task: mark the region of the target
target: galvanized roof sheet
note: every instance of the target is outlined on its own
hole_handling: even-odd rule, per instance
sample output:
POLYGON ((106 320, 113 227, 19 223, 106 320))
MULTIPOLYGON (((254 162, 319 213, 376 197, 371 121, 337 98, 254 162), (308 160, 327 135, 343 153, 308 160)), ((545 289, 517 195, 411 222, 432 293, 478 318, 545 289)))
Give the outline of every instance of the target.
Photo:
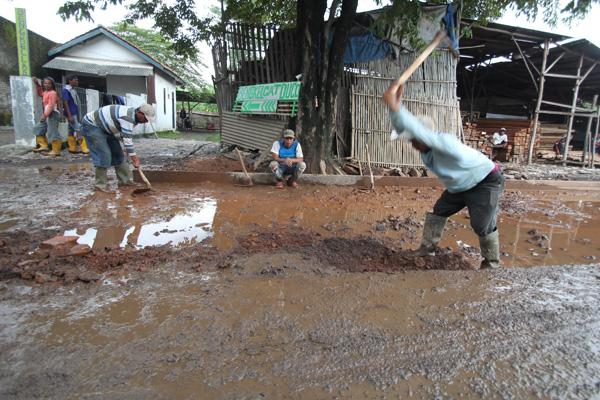
POLYGON ((149 76, 153 74, 153 67, 147 64, 143 64, 130 62, 125 62, 69 57, 61 56, 55 58, 43 65, 44 68, 56 69, 96 75, 103 76, 111 75, 134 76, 149 76))

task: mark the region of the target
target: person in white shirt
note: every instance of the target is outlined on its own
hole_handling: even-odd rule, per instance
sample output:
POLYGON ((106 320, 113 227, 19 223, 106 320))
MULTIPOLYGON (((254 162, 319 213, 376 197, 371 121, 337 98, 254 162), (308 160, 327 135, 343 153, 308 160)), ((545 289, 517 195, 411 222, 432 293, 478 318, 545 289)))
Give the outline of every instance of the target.
POLYGON ((506 128, 502 127, 499 132, 501 133, 495 132, 492 137, 491 156, 491 160, 496 160, 497 154, 501 149, 505 148, 508 142, 508 137, 506 133, 506 128))

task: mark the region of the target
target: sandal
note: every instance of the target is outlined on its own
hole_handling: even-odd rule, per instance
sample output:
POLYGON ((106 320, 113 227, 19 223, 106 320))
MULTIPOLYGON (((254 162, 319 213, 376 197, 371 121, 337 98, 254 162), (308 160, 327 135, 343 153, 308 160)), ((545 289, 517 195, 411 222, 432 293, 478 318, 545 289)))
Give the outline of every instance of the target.
POLYGON ((299 185, 295 182, 290 182, 292 183, 288 183, 288 187, 289 186, 292 188, 297 188, 298 186, 299 185))
POLYGON ((277 182, 276 186, 275 184, 275 188, 276 188, 280 189, 284 187, 284 183, 282 182, 277 182))

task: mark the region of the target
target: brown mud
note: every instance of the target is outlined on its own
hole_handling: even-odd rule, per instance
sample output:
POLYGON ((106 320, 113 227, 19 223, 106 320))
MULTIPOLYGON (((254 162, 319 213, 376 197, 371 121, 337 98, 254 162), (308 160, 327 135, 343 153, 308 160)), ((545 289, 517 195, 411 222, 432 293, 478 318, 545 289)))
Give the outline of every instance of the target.
MULTIPOLYGON (((418 246, 425 212, 430 211, 442 189, 427 187, 378 187, 372 192, 352 187, 312 186, 280 190, 263 185, 245 188, 207 182, 185 184, 153 183, 153 191, 133 197, 129 188, 110 195, 91 191, 94 170, 80 161, 72 164, 55 160, 47 165, 25 167, 27 157, 0 164, 0 342, 0 397, 8 399, 61 398, 102 399, 235 399, 512 398, 590 399, 600 397, 600 241, 600 191, 594 181, 573 190, 528 188, 504 192, 499 219, 502 269, 479 271, 480 257, 477 238, 470 228, 466 210, 450 218, 436 256, 406 262, 399 252, 418 246), (79 236, 79 247, 43 248, 40 244, 56 236, 79 236)), ((156 157, 140 157, 143 164, 157 168, 221 172, 222 168, 241 171, 238 159, 200 154, 199 145, 178 145, 172 154, 195 153, 176 162, 163 146, 156 157)), ((113 171, 108 178, 116 190, 113 171)))

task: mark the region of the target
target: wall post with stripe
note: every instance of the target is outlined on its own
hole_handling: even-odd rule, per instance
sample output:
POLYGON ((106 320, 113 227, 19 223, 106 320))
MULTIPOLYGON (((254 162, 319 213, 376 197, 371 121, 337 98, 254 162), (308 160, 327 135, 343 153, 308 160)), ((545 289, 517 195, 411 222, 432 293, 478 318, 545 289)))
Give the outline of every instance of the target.
POLYGON ((30 76, 31 72, 29 52, 29 46, 28 33, 26 19, 26 10, 21 8, 15 8, 15 15, 17 43, 18 54, 19 72, 20 76, 30 76))

